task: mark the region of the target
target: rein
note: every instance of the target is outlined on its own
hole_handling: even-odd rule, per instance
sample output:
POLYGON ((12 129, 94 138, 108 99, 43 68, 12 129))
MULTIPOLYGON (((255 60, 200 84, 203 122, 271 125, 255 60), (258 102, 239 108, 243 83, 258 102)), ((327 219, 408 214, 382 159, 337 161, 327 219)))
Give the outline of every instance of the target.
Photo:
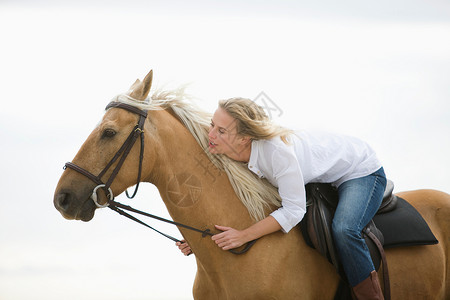
MULTIPOLYGON (((131 199, 136 196, 139 186, 142 170, 142 165, 144 154, 144 126, 147 116, 147 112, 131 105, 119 102, 111 102, 107 105, 106 110, 110 108, 120 108, 139 115, 139 119, 138 123, 133 129, 121 147, 100 173, 96 176, 83 168, 71 162, 65 164, 64 169, 69 168, 85 176, 97 184, 92 193, 91 198, 98 208, 103 208, 108 207, 114 211, 128 218, 153 230, 171 240, 177 242, 181 241, 152 227, 124 211, 125 210, 135 213, 177 226, 201 233, 203 237, 215 235, 208 229, 203 230, 157 216, 141 211, 115 201, 111 186, 125 160, 140 135, 140 147, 139 164, 136 188, 131 196, 125 191, 127 197, 131 199), (98 203, 97 192, 99 188, 103 189, 106 194, 108 199, 105 204, 98 203), (118 163, 105 184, 101 179, 111 167, 119 158, 118 163)), ((256 239, 247 243, 243 249, 239 251, 232 249, 228 251, 234 254, 242 254, 248 251, 254 244, 256 239)))
MULTIPOLYGON (((147 224, 124 211, 125 210, 158 220, 164 222, 198 232, 202 234, 202 237, 213 236, 214 234, 210 232, 210 229, 203 230, 170 220, 154 215, 135 209, 127 205, 122 204, 111 199, 109 202, 110 203, 109 208, 126 217, 140 224, 149 228, 171 240, 177 242, 182 242, 182 241, 160 231, 147 224)), ((237 255, 245 253, 253 246, 256 240, 251 240, 253 241, 248 242, 243 249, 238 251, 233 249, 227 250, 230 252, 237 255)))

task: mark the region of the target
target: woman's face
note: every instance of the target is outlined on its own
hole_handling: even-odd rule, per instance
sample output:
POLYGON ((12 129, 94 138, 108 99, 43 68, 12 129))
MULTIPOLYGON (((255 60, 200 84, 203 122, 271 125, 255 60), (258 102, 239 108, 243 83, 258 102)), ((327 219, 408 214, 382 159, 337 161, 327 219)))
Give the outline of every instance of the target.
POLYGON ((239 135, 237 132, 237 120, 231 116, 223 109, 219 107, 215 112, 212 118, 208 136, 209 138, 209 149, 210 153, 215 154, 223 154, 229 157, 234 159, 239 156, 242 151, 243 151, 248 140, 244 137, 239 135))

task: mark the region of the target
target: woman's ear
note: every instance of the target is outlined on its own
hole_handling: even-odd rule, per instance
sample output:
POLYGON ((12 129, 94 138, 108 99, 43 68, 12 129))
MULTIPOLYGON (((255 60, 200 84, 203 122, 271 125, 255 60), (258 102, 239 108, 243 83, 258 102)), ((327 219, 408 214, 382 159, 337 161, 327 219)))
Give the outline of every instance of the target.
POLYGON ((252 140, 251 137, 247 136, 242 136, 241 139, 241 144, 243 145, 247 145, 245 144, 251 143, 252 140))

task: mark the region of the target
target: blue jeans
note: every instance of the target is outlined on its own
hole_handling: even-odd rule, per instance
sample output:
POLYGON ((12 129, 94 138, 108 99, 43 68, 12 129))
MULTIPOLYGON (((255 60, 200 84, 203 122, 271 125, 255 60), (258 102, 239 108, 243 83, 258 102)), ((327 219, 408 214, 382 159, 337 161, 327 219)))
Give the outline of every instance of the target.
POLYGON ((386 178, 383 167, 379 170, 367 176, 350 180, 343 183, 338 187, 339 200, 332 224, 332 230, 335 243, 339 256, 343 264, 344 271, 351 286, 355 286, 367 278, 374 269, 374 266, 367 246, 361 234, 362 230, 375 215, 381 204, 386 185, 386 178))

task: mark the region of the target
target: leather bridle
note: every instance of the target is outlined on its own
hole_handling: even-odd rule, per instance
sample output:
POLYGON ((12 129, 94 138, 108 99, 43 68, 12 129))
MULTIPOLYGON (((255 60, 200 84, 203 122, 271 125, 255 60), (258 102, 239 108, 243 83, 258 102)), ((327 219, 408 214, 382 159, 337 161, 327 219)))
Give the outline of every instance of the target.
MULTIPOLYGON (((103 208, 108 207, 120 214, 147 227, 168 238, 176 242, 182 242, 171 236, 161 232, 122 210, 127 210, 136 213, 161 221, 202 233, 202 237, 215 235, 208 229, 202 230, 180 223, 166 219, 147 213, 141 211, 115 201, 111 186, 124 162, 138 138, 140 136, 140 147, 139 164, 136 187, 131 197, 126 190, 126 196, 130 199, 135 197, 138 190, 141 177, 144 152, 144 126, 147 115, 147 111, 125 103, 113 101, 108 104, 105 110, 112 108, 120 108, 139 115, 139 121, 132 130, 127 138, 114 156, 97 176, 83 168, 71 162, 65 164, 64 169, 69 168, 85 176, 97 184, 92 193, 91 198, 98 208, 103 208), (107 197, 107 202, 103 204, 98 203, 97 192, 100 188, 104 190, 107 197), (119 158, 118 162, 105 184, 101 179, 119 158)), ((232 249, 228 251, 234 254, 242 254, 246 252, 252 247, 256 240, 247 243, 243 249, 239 251, 232 249)))
POLYGON ((131 105, 119 102, 111 102, 107 105, 106 110, 110 108, 121 108, 139 115, 139 120, 137 125, 133 129, 118 151, 101 172, 97 176, 71 162, 65 163, 65 168, 69 167, 92 180, 97 185, 94 189, 91 197, 98 208, 103 208, 109 206, 109 201, 110 201, 114 200, 114 196, 110 187, 117 175, 125 160, 139 136, 140 136, 141 143, 139 161, 139 165, 136 188, 134 192, 130 197, 127 191, 126 192, 127 197, 131 199, 136 196, 141 177, 143 157, 144 153, 144 126, 147 115, 147 111, 142 110, 131 105), (109 200, 104 204, 99 204, 97 198, 97 189, 102 188, 105 192, 109 200), (110 168, 120 157, 120 159, 105 184, 101 178, 102 178, 110 168))

